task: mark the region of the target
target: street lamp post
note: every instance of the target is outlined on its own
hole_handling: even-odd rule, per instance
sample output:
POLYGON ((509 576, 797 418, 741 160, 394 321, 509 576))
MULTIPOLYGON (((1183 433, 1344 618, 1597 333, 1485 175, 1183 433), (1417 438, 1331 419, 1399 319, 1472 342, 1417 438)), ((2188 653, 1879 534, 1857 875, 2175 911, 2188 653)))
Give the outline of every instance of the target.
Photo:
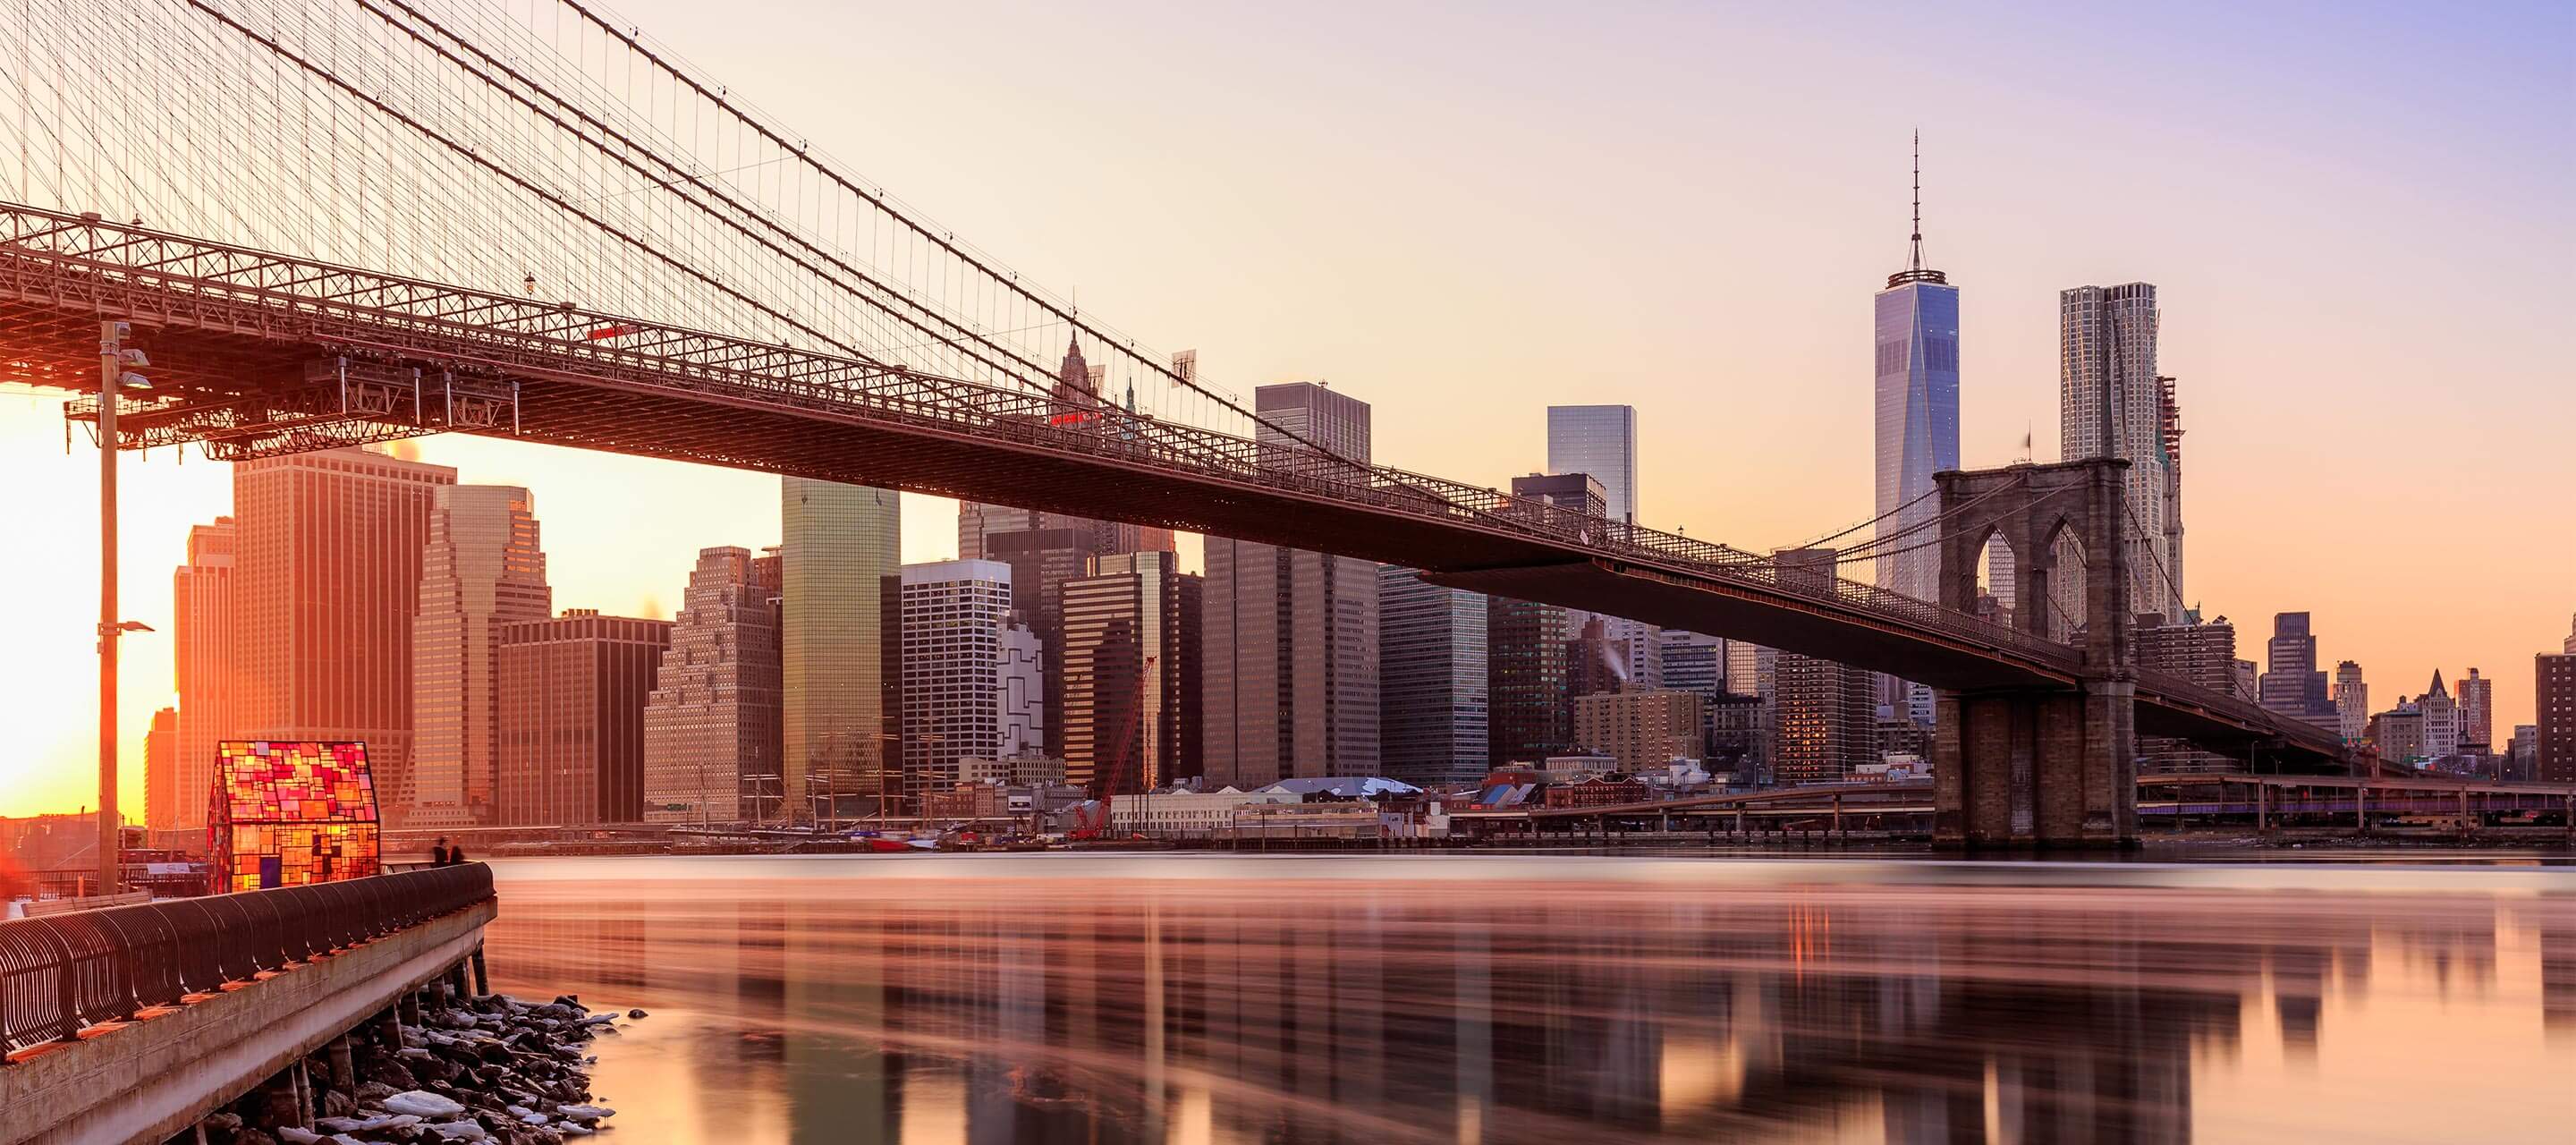
POLYGON ((117 704, 119 639, 125 631, 150 631, 145 625, 120 620, 118 597, 118 524, 117 509, 118 395, 120 387, 148 390, 150 383, 144 376, 127 371, 126 366, 147 364, 143 352, 123 346, 132 329, 126 321, 105 320, 100 323, 100 383, 99 411, 101 555, 100 616, 97 628, 99 660, 99 893, 112 896, 122 890, 121 839, 118 805, 118 727, 117 704))

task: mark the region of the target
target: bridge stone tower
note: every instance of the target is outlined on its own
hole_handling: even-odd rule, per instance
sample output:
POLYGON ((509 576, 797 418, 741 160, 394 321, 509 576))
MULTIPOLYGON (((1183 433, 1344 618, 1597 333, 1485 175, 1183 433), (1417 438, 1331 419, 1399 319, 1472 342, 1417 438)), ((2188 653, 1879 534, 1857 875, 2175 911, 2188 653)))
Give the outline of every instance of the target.
POLYGON ((2046 638, 2078 625, 2079 680, 2013 689, 1938 693, 1934 755, 1936 843, 1955 845, 2122 846, 2135 841, 2135 673, 2127 592, 2129 547, 2122 543, 2122 498, 2128 462, 2118 458, 2093 458, 2046 465, 2021 464, 1995 470, 1936 473, 1940 504, 1939 603, 1951 610, 1975 612, 1979 558, 1992 537, 2001 536, 2014 552, 2015 628, 2046 638), (2080 571, 2055 567, 2059 539, 2072 535, 2083 551, 2083 616, 2060 617, 2051 579, 2080 571))

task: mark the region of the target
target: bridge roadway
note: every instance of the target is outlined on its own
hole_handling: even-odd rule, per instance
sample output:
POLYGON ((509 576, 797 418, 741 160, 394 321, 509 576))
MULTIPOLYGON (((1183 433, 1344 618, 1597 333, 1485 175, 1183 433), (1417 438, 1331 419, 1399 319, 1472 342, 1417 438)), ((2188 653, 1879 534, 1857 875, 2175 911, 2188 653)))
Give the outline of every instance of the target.
MULTIPOLYGON (((1409 566, 1443 585, 1592 610, 1836 660, 1963 693, 2072 686, 2085 675, 2080 650, 1853 581, 1781 570, 1767 557, 1422 475, 1354 464, 1294 444, 1245 438, 1117 409, 922 374, 884 363, 729 337, 645 319, 372 272, 36 208, 0 204, 0 380, 95 394, 98 388, 100 319, 130 319, 150 360, 151 394, 119 404, 121 448, 203 442, 216 457, 240 459, 442 432, 463 432, 894 488, 1222 535, 1409 566)), ((2139 681, 2138 732, 2189 738, 2218 750, 2261 740, 2315 763, 2349 764, 2334 736, 2177 681, 2139 681)))

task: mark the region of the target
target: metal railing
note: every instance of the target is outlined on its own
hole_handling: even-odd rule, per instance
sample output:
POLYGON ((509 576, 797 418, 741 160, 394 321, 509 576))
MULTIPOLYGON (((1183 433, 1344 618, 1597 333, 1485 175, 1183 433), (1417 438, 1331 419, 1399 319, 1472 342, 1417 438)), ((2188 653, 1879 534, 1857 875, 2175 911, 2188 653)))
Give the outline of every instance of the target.
POLYGON ((142 1008, 178 1003, 187 994, 214 992, 223 985, 405 929, 495 897, 489 867, 470 864, 309 885, 158 902, 0 923, 0 1050, 12 1051, 44 1042, 75 1039, 86 1026, 133 1017, 142 1008))

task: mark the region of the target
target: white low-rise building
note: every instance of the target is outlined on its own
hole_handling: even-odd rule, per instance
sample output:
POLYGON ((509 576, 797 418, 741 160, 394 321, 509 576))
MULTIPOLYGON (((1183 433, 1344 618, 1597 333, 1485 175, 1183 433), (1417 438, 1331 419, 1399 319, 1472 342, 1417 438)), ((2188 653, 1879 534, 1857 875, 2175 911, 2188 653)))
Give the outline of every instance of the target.
POLYGON ((1302 799, 1299 794, 1269 790, 1248 792, 1231 786, 1215 791, 1195 791, 1179 788, 1114 797, 1111 808, 1111 829, 1118 834, 1141 834, 1150 837, 1206 837, 1226 833, 1233 825, 1237 810, 1253 804, 1296 804, 1302 799))

